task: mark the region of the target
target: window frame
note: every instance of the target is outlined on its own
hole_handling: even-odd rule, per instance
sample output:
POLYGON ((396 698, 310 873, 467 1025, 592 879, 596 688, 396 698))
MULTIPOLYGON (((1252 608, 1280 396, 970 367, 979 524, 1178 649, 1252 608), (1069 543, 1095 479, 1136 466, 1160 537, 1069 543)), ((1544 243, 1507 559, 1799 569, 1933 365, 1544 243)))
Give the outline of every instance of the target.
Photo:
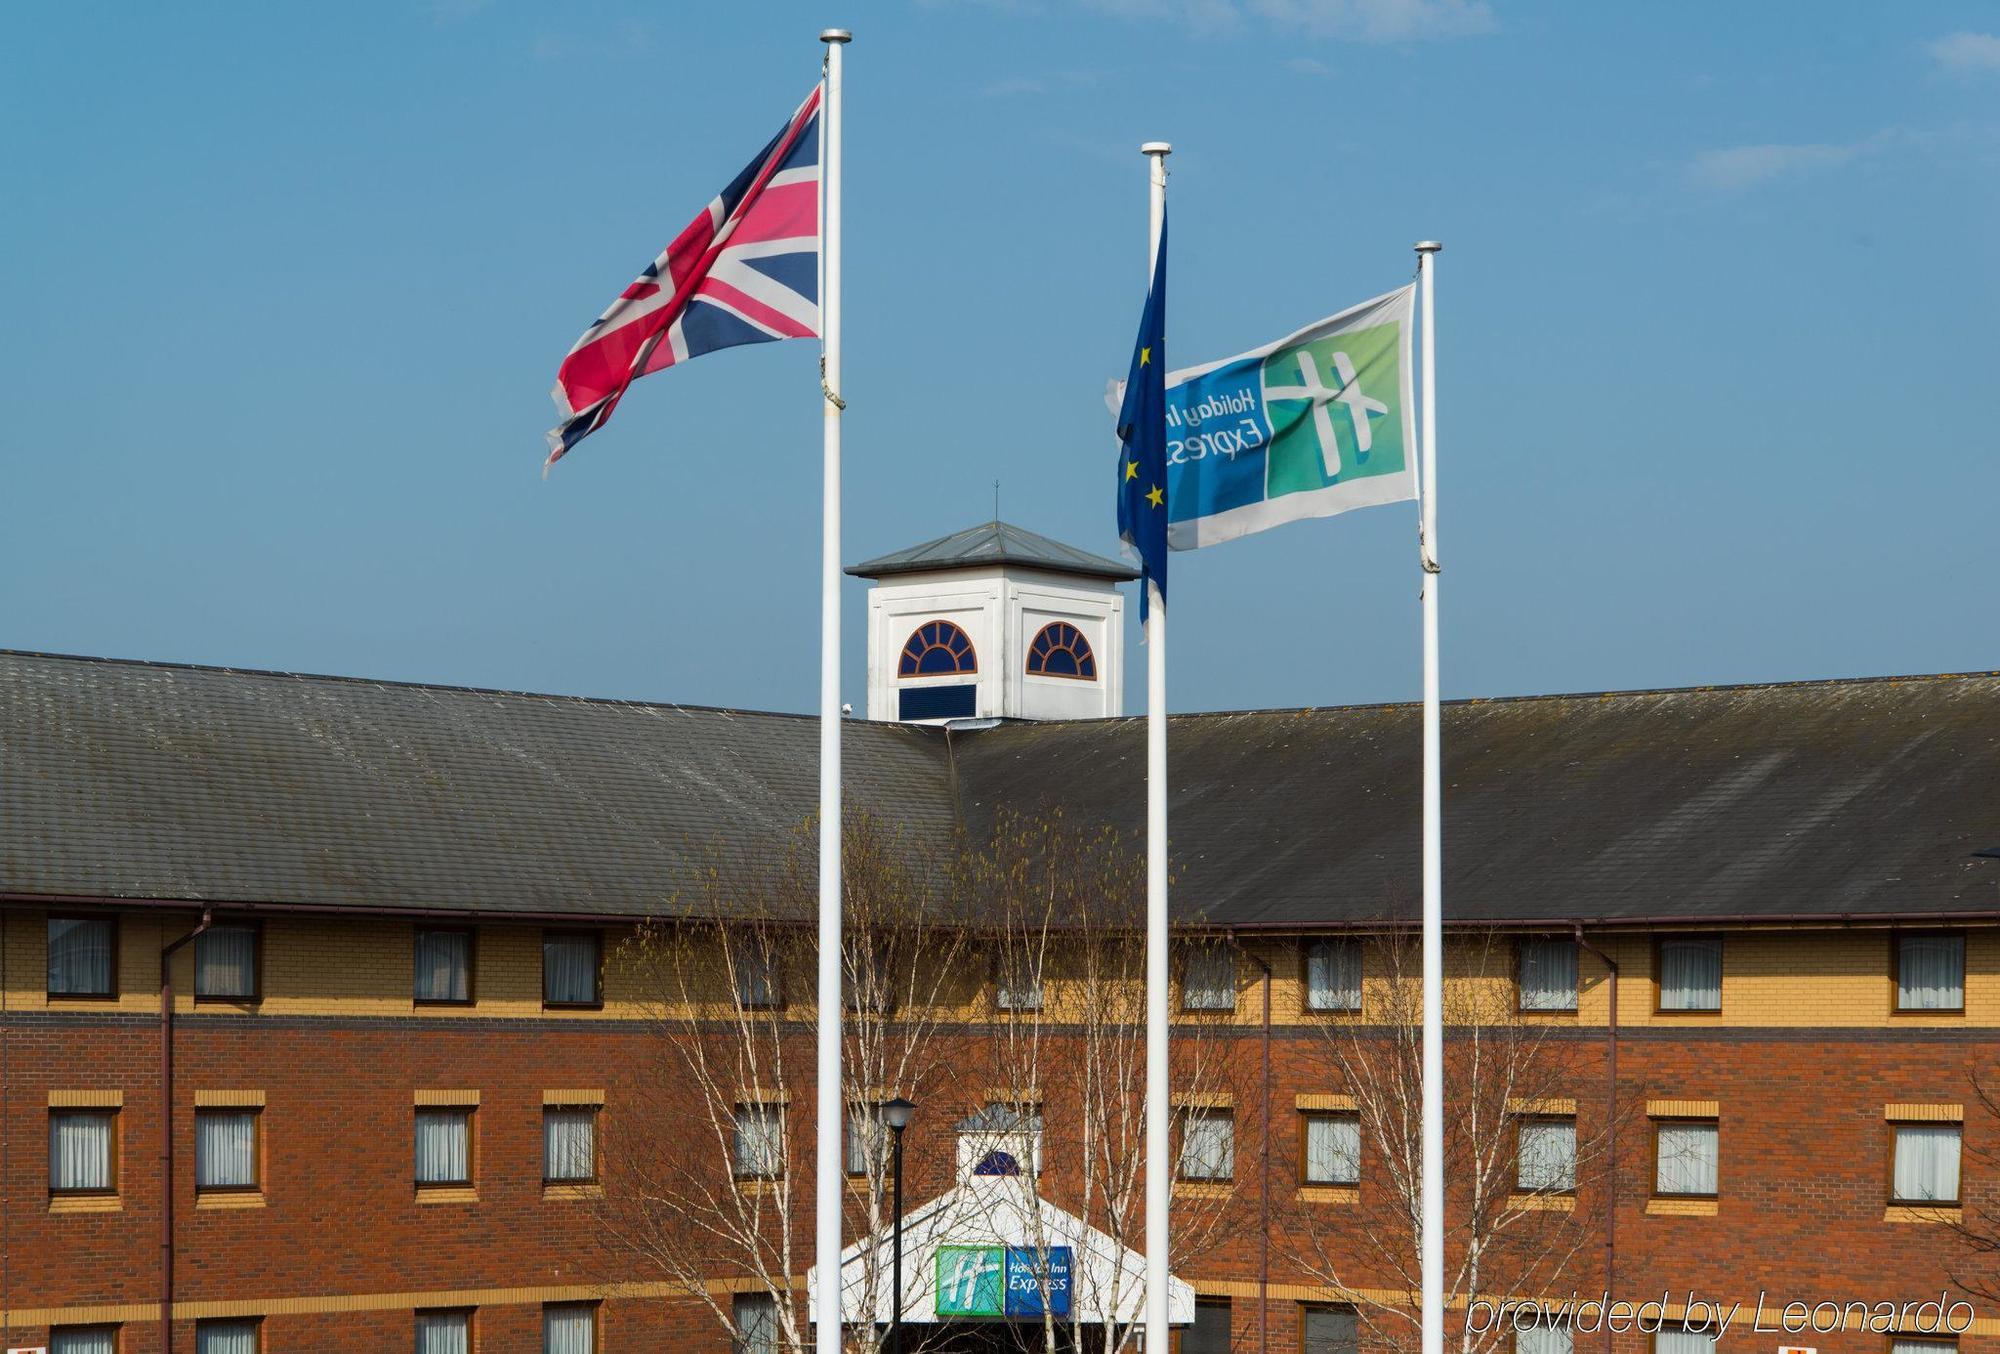
MULTIPOLYGON (((1082 626, 1072 621, 1059 619, 1049 621, 1038 628, 1025 647, 1023 675, 1062 681, 1096 683, 1099 679, 1094 648, 1082 626), (1044 666, 1038 670, 1034 665, 1038 659, 1036 648, 1042 636, 1062 626, 1073 632, 1081 650, 1073 646, 1060 650, 1071 654, 1078 662, 1079 671, 1075 674, 1047 671, 1047 654, 1038 656, 1044 666), (1091 670, 1088 674, 1081 671, 1085 659, 1089 662, 1091 670)), ((1057 645, 1051 641, 1048 652, 1058 652, 1057 645)))
POLYGON ((1308 936, 1301 941, 1298 952, 1300 992, 1299 1009, 1305 1016, 1319 1018, 1351 1018, 1361 1016, 1365 1005, 1366 949, 1358 936, 1308 936), (1356 990, 1356 1004, 1350 1007, 1319 1007, 1311 1004, 1311 960, 1314 947, 1321 944, 1354 945, 1359 953, 1361 971, 1356 990))
POLYGON ((468 1350, 475 1354, 479 1350, 476 1306, 457 1306, 453 1307, 419 1307, 412 1310, 412 1334, 414 1338, 418 1318, 427 1317, 462 1315, 465 1319, 468 1350))
POLYGON ((1882 1354, 1893 1354, 1897 1344, 1904 1341, 1929 1343, 1937 1348, 1937 1354, 1946 1354, 1961 1348, 1958 1336, 1919 1332, 1892 1332, 1886 1334, 1882 1354))
POLYGON ((1537 933, 1515 937, 1513 947, 1514 952, 1513 977, 1515 1014, 1534 1018, 1561 1019, 1580 1016, 1583 983, 1581 965, 1582 948, 1574 936, 1557 933, 1537 933), (1576 976, 1569 1005, 1557 1007, 1531 1007, 1524 1004, 1525 987, 1522 981, 1526 948, 1528 943, 1566 943, 1576 955, 1576 976))
POLYGON ((68 911, 51 911, 45 916, 44 937, 44 997, 49 1002, 71 1002, 116 1001, 121 997, 120 969, 122 930, 119 913, 80 909, 68 911), (47 928, 57 922, 105 922, 111 927, 111 943, 108 990, 103 992, 55 992, 48 989, 48 964, 52 953, 47 928))
POLYGON ((265 1179, 265 1144, 262 1106, 196 1106, 192 1122, 196 1132, 193 1177, 197 1197, 217 1195, 249 1195, 262 1193, 265 1179), (199 1129, 202 1116, 225 1115, 248 1115, 252 1126, 252 1146, 251 1155, 253 1179, 249 1185, 203 1185, 200 1180, 199 1129))
POLYGON ((1339 1303, 1317 1302, 1299 1302, 1299 1354, 1320 1354, 1308 1346, 1308 1314, 1315 1312, 1350 1315, 1356 1321, 1355 1344, 1358 1352, 1361 1344, 1361 1333, 1357 1311, 1352 1305, 1339 1303))
POLYGON ((883 1162, 888 1162, 894 1146, 888 1141, 892 1132, 881 1119, 881 1105, 874 1102, 855 1100, 847 1103, 843 1124, 842 1157, 842 1172, 845 1179, 852 1181, 866 1180, 869 1175, 864 1146, 862 1169, 858 1171, 852 1169, 853 1155, 851 1151, 858 1119, 872 1117, 881 1135, 883 1162))
MULTIPOLYGON (((1963 1208, 1965 1151, 1963 1121, 1892 1119, 1886 1121, 1887 1139, 1885 1192, 1888 1207, 1926 1210, 1954 1210, 1963 1208), (1938 1128, 1949 1127, 1957 1130, 1959 1135, 1959 1164, 1957 1194, 1952 1200, 1898 1198, 1895 1186, 1895 1166, 1899 1131, 1906 1128, 1938 1128)), ((1912 1339, 1929 1337, 1911 1334, 1912 1339)))
POLYGON ((1361 1181, 1360 1114, 1355 1110, 1309 1110, 1299 1110, 1298 1151, 1298 1183, 1301 1188, 1357 1189, 1361 1181), (1355 1177, 1351 1180, 1315 1180, 1309 1174, 1310 1124, 1314 1121, 1331 1121, 1348 1120, 1355 1122, 1357 1137, 1357 1150, 1355 1162, 1355 1177))
POLYGON ((467 1007, 477 1004, 477 960, 478 940, 477 927, 473 925, 434 925, 418 923, 412 927, 412 1001, 415 1006, 467 1007), (426 933, 460 934, 466 938, 466 997, 462 999, 452 998, 422 997, 416 994, 416 975, 414 969, 416 958, 416 938, 426 933))
POLYGON ((744 1012, 781 1012, 786 1008, 787 1000, 783 978, 783 965, 771 947, 761 942, 753 933, 745 944, 732 943, 727 953, 731 995, 731 999, 737 1009, 744 1012), (770 1001, 753 1003, 744 998, 742 976, 745 971, 742 958, 746 955, 754 956, 768 964, 765 975, 770 1001))
POLYGON ((579 1186, 601 1185, 602 1181, 602 1140, 601 1129, 603 1105, 599 1103, 544 1103, 542 1118, 542 1183, 544 1187, 579 1186), (591 1153, 590 1174, 586 1177, 553 1177, 548 1174, 547 1129, 550 1112, 569 1113, 586 1113, 590 1116, 591 1136, 591 1153))
POLYGON ((58 1187, 51 1172, 47 1181, 47 1196, 51 1199, 98 1198, 114 1198, 120 1196, 123 1128, 122 1106, 57 1106, 48 1108, 46 1130, 48 1137, 45 1144, 52 1143, 55 1119, 60 1116, 108 1118, 106 1178, 108 1182, 104 1187, 58 1187))
POLYGON ((601 1349, 603 1332, 602 1303, 594 1300, 579 1301, 547 1302, 541 1303, 542 1321, 538 1323, 541 1327, 537 1348, 546 1351, 546 1317, 550 1309, 587 1310, 590 1320, 592 1354, 596 1354, 601 1349))
POLYGON ((1183 1015, 1218 1017, 1230 1015, 1237 1011, 1241 971, 1236 959, 1235 946, 1226 936, 1213 939, 1196 939, 1188 941, 1181 955, 1179 964, 1180 1010, 1183 1015), (1189 976, 1195 956, 1204 953, 1220 954, 1227 962, 1226 1005, 1194 1005, 1190 1003, 1191 990, 1189 976))
POLYGON ((1966 1013, 1966 993, 1969 964, 1968 932, 1962 928, 1934 927, 1930 928, 1892 928, 1889 933, 1889 999, 1891 1015, 1901 1017, 1939 1017, 1962 1016, 1966 1013), (1955 1007, 1906 1007, 1902 1005, 1902 940, 1922 938, 1957 938, 1960 943, 1959 1002, 1955 1007))
POLYGON ((979 675, 977 647, 965 627, 947 617, 935 616, 916 625, 907 633, 904 644, 897 651, 896 680, 900 682, 979 675), (926 642, 915 660, 917 668, 906 673, 903 669, 903 660, 909 656, 910 649, 924 630, 935 625, 943 625, 954 631, 965 641, 967 666, 955 666, 950 671, 934 672, 921 671, 922 654, 939 647, 952 654, 955 665, 960 658, 949 644, 926 642))
MULTIPOLYGON (((787 1108, 783 1102, 750 1100, 740 1100, 735 1103, 732 1114, 732 1132, 730 1162, 731 1178, 736 1184, 777 1182, 786 1178, 787 1170, 784 1149, 784 1120, 787 1108), (739 1117, 745 1110, 769 1115, 779 1126, 775 1168, 769 1171, 745 1171, 740 1164, 741 1154, 737 1149, 743 1127, 739 1117)), ((845 1166, 845 1154, 843 1150, 843 1174, 845 1166)))
POLYGON ((1652 1117, 1651 1150, 1652 1165, 1650 1198, 1663 1199, 1719 1201, 1722 1181, 1720 1143, 1720 1117, 1671 1115, 1652 1117), (1713 1192, 1699 1193, 1662 1191, 1659 1187, 1660 1133, 1662 1127, 1707 1126, 1715 1131, 1716 1186, 1713 1192))
POLYGON ((1204 1185, 1219 1184, 1233 1184, 1236 1178, 1235 1121, 1233 1106, 1196 1105, 1182 1107, 1179 1111, 1180 1141, 1174 1164, 1174 1181, 1183 1183, 1204 1185), (1187 1141, 1189 1127, 1196 1119, 1209 1120, 1220 1119, 1228 1126, 1228 1171, 1224 1174, 1192 1175, 1185 1173, 1188 1164, 1187 1141))
POLYGON ((1719 1015, 1723 1009, 1723 981, 1726 973, 1727 946, 1722 932, 1691 932, 1687 933, 1655 933, 1652 946, 1652 966, 1654 993, 1654 1014, 1668 1018, 1719 1015), (1672 941, 1712 940, 1717 948, 1718 973, 1717 984, 1717 1004, 1712 1007, 1669 1007, 1664 1004, 1664 946, 1672 941))
MULTIPOLYGON (((1574 1143, 1577 1129, 1577 1116, 1573 1114, 1539 1113, 1523 1113, 1511 1116, 1515 1167, 1512 1191, 1517 1196, 1572 1198, 1577 1196, 1577 1165, 1574 1153, 1570 1164, 1571 1181, 1567 1188, 1523 1187, 1520 1178, 1521 1154, 1521 1129, 1530 1125, 1568 1126, 1571 1130, 1574 1143)), ((1657 1155, 1657 1133, 1655 1139, 1655 1152, 1657 1155)), ((1657 1185, 1657 1163, 1654 1178, 1657 1185)))
POLYGON ((247 995, 219 995, 203 994, 200 990, 201 967, 199 951, 203 936, 196 936, 191 947, 192 976, 190 986, 195 1004, 250 1006, 261 1003, 264 995, 263 984, 265 969, 264 922, 258 918, 242 919, 231 918, 215 922, 204 935, 226 929, 249 930, 252 934, 252 948, 251 952, 252 976, 251 993, 247 995))
POLYGON ((231 1317, 205 1318, 196 1320, 194 1347, 199 1352, 201 1345, 201 1334, 204 1328, 247 1325, 253 1328, 256 1354, 262 1354, 264 1347, 262 1337, 262 1327, 264 1318, 260 1316, 233 1316, 231 1317))
POLYGON ((1674 1333, 1689 1333, 1708 1336, 1711 1353, 1719 1348, 1719 1340, 1712 1331, 1690 1331, 1684 1319, 1681 1323, 1671 1326, 1663 1322, 1660 1328, 1648 1335, 1648 1354, 1659 1354, 1659 1336, 1670 1331, 1674 1333))
MULTIPOLYGON (((1575 1353, 1575 1331, 1568 1319, 1559 1323, 1538 1321, 1529 1329, 1561 1329, 1570 1335, 1571 1354, 1575 1353)), ((1520 1338, 1526 1332, 1510 1321, 1509 1354, 1520 1354, 1520 1338)), ((1548 1315, 1543 1311, 1542 1316, 1548 1315)))
POLYGON ((477 1105, 417 1105, 413 1107, 412 1128, 412 1178, 418 1192, 474 1189, 478 1171, 478 1156, 477 1105), (458 1116, 463 1120, 465 1136, 465 1176, 454 1180, 425 1180, 417 1178, 418 1165, 416 1157, 415 1130, 417 1120, 425 1114, 458 1116))
POLYGON ((541 1005, 544 1010, 601 1010, 604 1005, 604 955, 603 932, 595 928, 561 927, 544 927, 541 931, 541 1005), (586 1001, 550 1000, 547 943, 551 938, 580 938, 590 938, 594 951, 593 974, 593 996, 586 1001))
POLYGON ((1012 1004, 1003 1000, 1002 995, 1005 990, 1008 955, 1003 951, 996 951, 991 958, 991 1008, 997 1015, 1013 1017, 1041 1015, 1046 1008, 1046 990, 1045 975, 1041 965, 1027 964, 1034 970, 1033 1003, 1012 1004))
POLYGON ((88 1335, 109 1333, 111 1337, 113 1354, 118 1354, 123 1348, 123 1322, 88 1322, 50 1325, 48 1335, 48 1348, 55 1349, 59 1336, 88 1335))

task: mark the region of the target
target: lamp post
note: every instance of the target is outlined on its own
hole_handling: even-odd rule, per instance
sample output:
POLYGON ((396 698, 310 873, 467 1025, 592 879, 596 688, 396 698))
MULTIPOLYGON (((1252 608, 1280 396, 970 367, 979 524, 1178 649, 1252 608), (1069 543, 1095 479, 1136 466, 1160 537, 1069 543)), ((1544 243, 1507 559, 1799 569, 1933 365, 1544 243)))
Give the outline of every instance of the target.
POLYGON ((893 1150, 892 1225, 892 1317, 890 1329, 890 1354, 902 1354, 901 1324, 902 1318, 902 1231, 903 1131, 910 1123, 916 1107, 912 1102, 899 1096, 879 1106, 881 1118, 892 1133, 893 1150))

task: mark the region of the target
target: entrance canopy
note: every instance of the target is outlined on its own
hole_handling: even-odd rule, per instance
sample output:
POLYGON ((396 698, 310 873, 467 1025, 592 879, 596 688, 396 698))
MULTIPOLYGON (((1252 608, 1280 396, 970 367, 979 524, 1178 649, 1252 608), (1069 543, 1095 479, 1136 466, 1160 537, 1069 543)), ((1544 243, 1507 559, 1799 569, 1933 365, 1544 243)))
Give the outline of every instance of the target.
MULTIPOLYGON (((906 1213, 903 1223, 903 1320, 914 1325, 994 1319, 1041 1320, 1044 1309, 1067 1322, 1133 1324, 1143 1319, 1145 1257, 1045 1199, 1033 1198, 1022 1176, 972 1176, 958 1187, 906 1213)), ((859 1240, 841 1252, 844 1321, 886 1324, 892 1315, 890 1230, 859 1240), (878 1246, 876 1292, 866 1292, 864 1256, 878 1246)), ((1194 1290, 1180 1279, 1169 1278, 1169 1321, 1185 1325, 1194 1319, 1194 1290)), ((817 1268, 808 1275, 809 1290, 818 1293, 817 1268)))

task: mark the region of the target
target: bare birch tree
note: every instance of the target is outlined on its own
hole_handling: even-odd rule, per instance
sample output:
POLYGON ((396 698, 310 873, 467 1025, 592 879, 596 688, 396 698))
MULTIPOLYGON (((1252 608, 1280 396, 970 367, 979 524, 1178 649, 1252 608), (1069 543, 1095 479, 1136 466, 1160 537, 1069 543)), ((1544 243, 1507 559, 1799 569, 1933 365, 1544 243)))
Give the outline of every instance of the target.
MULTIPOLYGON (((1445 995, 1446 1304, 1459 1310, 1570 1287, 1587 1249, 1601 1243, 1612 1122, 1602 1111, 1577 1113, 1603 1086, 1599 1049, 1574 1037, 1573 1022, 1517 1008, 1513 941, 1492 932, 1454 940, 1448 950, 1445 995)), ((1420 947, 1412 935, 1363 939, 1368 975, 1360 1011, 1317 1017, 1322 1064, 1340 1091, 1337 1115, 1358 1125, 1358 1184, 1332 1187, 1340 1206, 1303 1188, 1283 1240, 1302 1273, 1343 1295, 1375 1345, 1414 1348, 1420 1332, 1422 1003, 1420 947)), ((1503 1322, 1481 1330, 1468 1320, 1458 1334, 1461 1354, 1484 1354, 1508 1335, 1503 1322)), ((1331 1131, 1326 1140, 1333 1176, 1354 1149, 1331 1131)))

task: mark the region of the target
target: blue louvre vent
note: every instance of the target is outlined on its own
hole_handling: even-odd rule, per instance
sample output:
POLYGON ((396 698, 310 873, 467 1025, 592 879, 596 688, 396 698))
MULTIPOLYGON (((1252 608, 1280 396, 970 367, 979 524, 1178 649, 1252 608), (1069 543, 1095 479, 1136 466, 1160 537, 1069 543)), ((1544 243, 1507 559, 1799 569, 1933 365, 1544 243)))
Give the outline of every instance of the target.
POLYGON ((976 711, 976 682, 950 685, 934 685, 902 689, 899 693, 899 719, 906 721, 972 717, 976 711))

